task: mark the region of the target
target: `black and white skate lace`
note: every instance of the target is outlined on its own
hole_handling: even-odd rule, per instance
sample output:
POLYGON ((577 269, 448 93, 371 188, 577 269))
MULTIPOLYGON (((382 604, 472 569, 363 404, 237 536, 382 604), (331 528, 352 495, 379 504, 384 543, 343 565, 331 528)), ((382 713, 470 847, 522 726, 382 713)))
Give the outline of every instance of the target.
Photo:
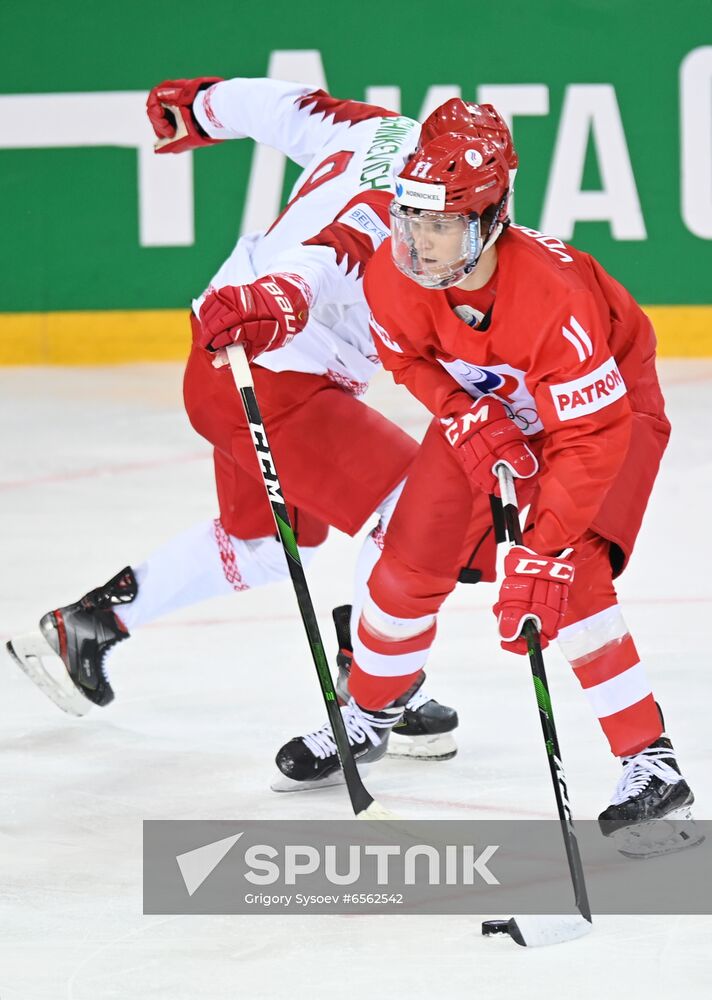
MULTIPOLYGON (((369 713, 359 707, 352 696, 341 711, 350 744, 362 746, 368 741, 376 748, 380 747, 386 736, 400 716, 402 709, 369 713)), ((329 722, 317 730, 301 737, 306 747, 320 760, 337 754, 337 748, 329 722)))
POLYGON ((433 700, 429 694, 423 690, 425 688, 421 685, 411 698, 406 702, 405 709, 412 712, 416 712, 421 707, 425 704, 433 700))
POLYGON ((653 745, 634 755, 622 759, 623 773, 613 793, 610 804, 615 806, 639 796, 648 786, 653 778, 657 778, 666 785, 673 785, 682 780, 681 774, 670 762, 676 760, 674 750, 670 747, 653 745))

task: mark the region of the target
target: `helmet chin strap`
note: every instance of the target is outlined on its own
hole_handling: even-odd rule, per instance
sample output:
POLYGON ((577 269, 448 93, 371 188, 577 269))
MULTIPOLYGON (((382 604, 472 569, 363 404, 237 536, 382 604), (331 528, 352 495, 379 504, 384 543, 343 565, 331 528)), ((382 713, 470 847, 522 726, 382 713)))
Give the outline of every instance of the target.
POLYGON ((482 254, 491 247, 503 232, 504 228, 503 224, 500 222, 496 222, 492 229, 491 229, 487 239, 482 249, 482 254))
MULTIPOLYGON (((499 222, 499 215, 503 205, 508 197, 509 192, 507 192, 498 207, 495 219, 488 232, 487 237, 473 262, 465 266, 465 277, 467 277, 474 269, 485 252, 493 246, 496 241, 510 224, 509 218, 499 222)), ((479 227, 480 216, 479 216, 471 222, 477 222, 479 227)), ((478 238, 482 237, 478 232, 478 238)))
POLYGON ((482 254, 491 247, 509 225, 510 221, 508 217, 501 218, 503 210, 509 198, 510 193, 510 189, 508 189, 498 205, 494 216, 494 220, 489 230, 486 240, 482 249, 482 254))
POLYGON ((483 246, 482 242, 480 216, 475 216, 469 221, 471 249, 470 260, 465 266, 463 278, 459 281, 465 280, 477 265, 484 251, 490 244, 489 235, 487 241, 483 246), (479 243, 479 251, 474 250, 479 243), (476 228, 476 232, 472 231, 476 228))

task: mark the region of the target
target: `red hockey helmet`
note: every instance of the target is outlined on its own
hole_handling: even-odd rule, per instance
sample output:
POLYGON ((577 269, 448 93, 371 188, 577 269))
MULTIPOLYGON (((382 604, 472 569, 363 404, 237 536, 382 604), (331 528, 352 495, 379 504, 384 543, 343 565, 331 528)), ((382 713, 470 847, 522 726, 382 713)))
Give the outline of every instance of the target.
POLYGON ((493 244, 507 223, 506 211, 509 194, 509 169, 501 149, 488 139, 469 138, 460 134, 446 134, 435 139, 416 151, 396 179, 394 199, 390 206, 392 255, 396 266, 409 277, 428 288, 445 288, 460 282, 474 269, 482 253, 493 244))
POLYGON ((455 133, 490 140, 500 147, 505 157, 510 171, 516 171, 518 167, 518 157, 513 145, 511 133, 505 121, 491 104, 478 104, 465 102, 460 98, 452 98, 435 109, 422 124, 418 148, 421 148, 434 139, 446 133, 455 133))

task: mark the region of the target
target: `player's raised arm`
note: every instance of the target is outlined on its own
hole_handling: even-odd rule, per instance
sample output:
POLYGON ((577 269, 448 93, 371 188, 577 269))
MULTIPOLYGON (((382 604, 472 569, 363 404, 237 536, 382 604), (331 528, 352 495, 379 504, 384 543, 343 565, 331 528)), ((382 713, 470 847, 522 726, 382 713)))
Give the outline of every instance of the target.
POLYGON ((165 81, 152 89, 147 100, 148 115, 160 142, 157 152, 178 152, 228 139, 250 138, 275 148, 303 167, 339 132, 368 119, 395 116, 395 112, 361 102, 338 99, 310 85, 263 78, 236 78, 225 80, 213 77, 201 77, 194 80, 165 81))

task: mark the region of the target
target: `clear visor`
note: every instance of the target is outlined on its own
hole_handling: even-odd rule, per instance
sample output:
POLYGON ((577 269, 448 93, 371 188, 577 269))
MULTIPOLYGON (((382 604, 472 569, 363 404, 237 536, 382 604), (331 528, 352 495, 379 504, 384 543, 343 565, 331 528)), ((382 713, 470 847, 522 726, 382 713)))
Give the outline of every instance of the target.
POLYGON ((395 264, 402 273, 426 288, 444 288, 454 285, 463 280, 475 265, 482 251, 482 243, 479 221, 462 214, 427 211, 405 207, 394 201, 390 205, 392 254, 395 264))

